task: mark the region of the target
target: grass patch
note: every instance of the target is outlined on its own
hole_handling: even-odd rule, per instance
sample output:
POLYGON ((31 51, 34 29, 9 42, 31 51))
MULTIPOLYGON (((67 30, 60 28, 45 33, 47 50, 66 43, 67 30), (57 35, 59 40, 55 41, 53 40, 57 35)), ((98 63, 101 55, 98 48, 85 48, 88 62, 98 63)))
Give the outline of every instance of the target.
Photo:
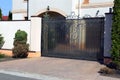
POLYGON ((6 56, 5 55, 0 53, 0 58, 5 58, 6 56))

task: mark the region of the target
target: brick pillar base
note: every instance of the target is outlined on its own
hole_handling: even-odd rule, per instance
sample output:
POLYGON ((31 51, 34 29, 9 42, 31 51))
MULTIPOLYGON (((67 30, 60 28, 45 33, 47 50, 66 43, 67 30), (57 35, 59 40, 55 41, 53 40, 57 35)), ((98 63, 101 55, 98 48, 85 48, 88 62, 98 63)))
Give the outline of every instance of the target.
POLYGON ((112 60, 110 57, 109 57, 104 57, 104 64, 108 64, 113 61, 112 60))

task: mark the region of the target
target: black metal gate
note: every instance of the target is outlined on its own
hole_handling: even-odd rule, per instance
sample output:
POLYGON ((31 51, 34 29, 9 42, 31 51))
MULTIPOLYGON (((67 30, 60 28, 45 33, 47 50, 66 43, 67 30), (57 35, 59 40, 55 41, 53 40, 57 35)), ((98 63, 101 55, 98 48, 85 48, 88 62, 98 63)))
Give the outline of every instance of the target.
POLYGON ((90 19, 86 19, 72 20, 74 19, 68 20, 43 20, 42 27, 42 56, 60 57, 65 58, 85 59, 88 60, 102 60, 103 58, 103 50, 104 32, 104 18, 92 18, 90 19))

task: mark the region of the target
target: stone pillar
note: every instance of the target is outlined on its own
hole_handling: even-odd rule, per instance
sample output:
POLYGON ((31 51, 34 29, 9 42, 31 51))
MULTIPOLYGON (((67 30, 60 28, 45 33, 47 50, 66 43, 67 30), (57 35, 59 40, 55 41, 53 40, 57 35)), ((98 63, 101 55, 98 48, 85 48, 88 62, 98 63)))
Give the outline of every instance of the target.
POLYGON ((31 36, 30 41, 30 50, 33 51, 34 51, 41 54, 41 18, 39 17, 31 17, 31 21, 30 32, 31 35, 29 36, 31 36))
POLYGON ((105 63, 110 61, 109 60, 108 58, 112 57, 111 56, 110 49, 111 51, 111 42, 112 44, 111 39, 111 34, 112 24, 112 20, 113 14, 111 13, 106 13, 105 16, 105 22, 104 35, 104 61, 105 63))

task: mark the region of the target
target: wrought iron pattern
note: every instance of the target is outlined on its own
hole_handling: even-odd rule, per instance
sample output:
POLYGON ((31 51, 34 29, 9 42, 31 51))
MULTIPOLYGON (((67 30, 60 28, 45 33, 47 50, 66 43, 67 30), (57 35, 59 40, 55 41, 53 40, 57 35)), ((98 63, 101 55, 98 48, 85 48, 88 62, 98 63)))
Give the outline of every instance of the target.
POLYGON ((43 52, 42 55, 50 56, 63 57, 73 58, 82 59, 88 59, 92 60, 101 59, 103 56, 102 52, 103 50, 103 46, 100 44, 103 44, 104 34, 104 18, 93 18, 89 19, 85 18, 87 19, 80 19, 74 20, 76 19, 59 20, 51 19, 53 20, 43 20, 42 33, 42 48, 43 52))

